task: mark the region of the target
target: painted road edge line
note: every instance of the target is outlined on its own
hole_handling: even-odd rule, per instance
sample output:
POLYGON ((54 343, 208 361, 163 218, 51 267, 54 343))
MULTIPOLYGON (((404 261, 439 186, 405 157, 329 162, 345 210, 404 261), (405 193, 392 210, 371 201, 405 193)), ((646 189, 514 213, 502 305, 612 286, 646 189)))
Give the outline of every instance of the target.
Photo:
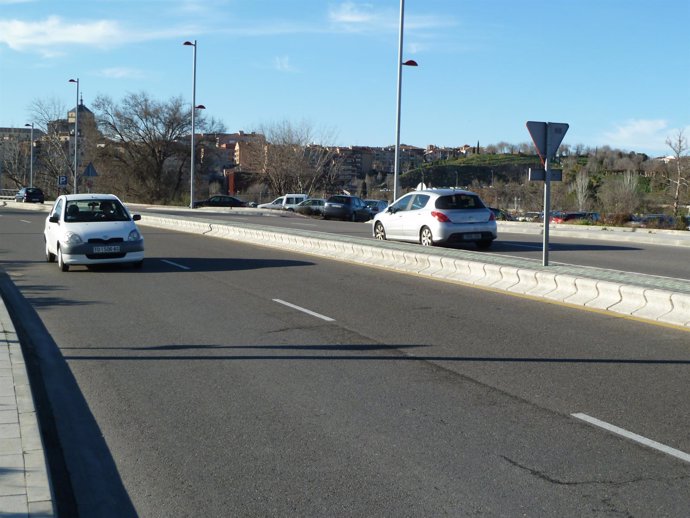
POLYGON ((334 319, 324 315, 320 314, 299 306, 290 303, 279 299, 272 299, 273 301, 278 303, 292 308, 305 313, 324 320, 330 322, 336 321, 334 319))
POLYGON ((677 458, 690 463, 690 454, 681 451, 652 440, 595 418, 583 413, 573 413, 571 416, 589 423, 593 425, 604 429, 613 433, 629 439, 677 458))

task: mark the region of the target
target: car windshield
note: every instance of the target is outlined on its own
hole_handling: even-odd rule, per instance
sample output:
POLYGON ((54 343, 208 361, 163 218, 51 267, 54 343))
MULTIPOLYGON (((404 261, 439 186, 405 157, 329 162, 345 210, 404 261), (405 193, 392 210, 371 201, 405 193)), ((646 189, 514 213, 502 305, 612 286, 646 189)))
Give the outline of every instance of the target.
POLYGON ((452 195, 442 196, 437 199, 435 205, 437 209, 448 210, 468 210, 485 208, 485 205, 481 201, 478 196, 470 194, 463 194, 457 193, 452 195))
POLYGON ((130 218, 123 206, 116 200, 109 199, 105 200, 91 199, 87 200, 68 201, 65 212, 65 222, 69 223, 74 222, 118 221, 128 221, 130 218))

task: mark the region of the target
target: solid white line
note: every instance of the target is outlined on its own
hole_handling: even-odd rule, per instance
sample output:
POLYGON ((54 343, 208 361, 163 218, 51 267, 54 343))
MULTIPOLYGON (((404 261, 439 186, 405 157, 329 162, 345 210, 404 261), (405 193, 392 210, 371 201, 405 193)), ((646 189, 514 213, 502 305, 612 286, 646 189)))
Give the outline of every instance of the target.
POLYGON ((273 301, 284 305, 313 316, 324 320, 330 322, 334 321, 334 319, 299 306, 290 303, 279 299, 272 299, 273 301))
POLYGON ((631 432, 582 413, 575 413, 571 416, 587 422, 595 426, 602 428, 611 432, 672 456, 682 460, 686 462, 690 462, 690 454, 678 450, 631 432))
POLYGON ((161 261, 176 267, 185 270, 190 270, 190 267, 184 266, 174 262, 167 260, 161 260, 161 261))

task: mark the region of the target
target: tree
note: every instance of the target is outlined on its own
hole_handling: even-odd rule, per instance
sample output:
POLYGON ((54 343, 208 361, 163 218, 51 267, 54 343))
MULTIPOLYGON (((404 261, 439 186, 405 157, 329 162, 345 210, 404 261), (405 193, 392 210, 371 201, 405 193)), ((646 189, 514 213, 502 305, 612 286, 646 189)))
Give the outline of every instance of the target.
POLYGON ((634 214, 640 205, 641 199, 639 189, 639 175, 635 172, 631 171, 627 171, 623 174, 611 174, 606 176, 599 190, 599 199, 603 207, 605 207, 607 212, 614 214, 634 214))
POLYGON ((669 182, 673 195, 673 214, 679 216, 679 201, 683 190, 687 190, 688 186, 687 165, 686 163, 687 159, 686 153, 688 150, 688 143, 683 130, 681 129, 671 138, 666 138, 666 143, 672 150, 674 154, 674 169, 676 170, 669 174, 669 182))
MULTIPOLYGON (((64 119, 67 109, 63 103, 55 98, 47 100, 36 100, 30 105, 31 118, 44 134, 35 148, 34 175, 34 184, 40 186, 47 194, 51 195, 57 192, 58 177, 64 175, 72 179, 74 174, 73 165, 73 150, 70 145, 69 133, 70 129, 64 119)), ((74 182, 69 182, 71 186, 74 182)))
POLYGON ((336 180, 339 167, 335 148, 326 146, 323 142, 324 136, 317 137, 312 127, 306 121, 296 126, 286 120, 269 126, 262 127, 259 132, 266 136, 266 144, 259 149, 261 167, 259 172, 261 179, 274 194, 283 194, 287 192, 302 192, 310 194, 320 188, 331 189, 336 180), (315 143, 319 138, 322 143, 315 143))
MULTIPOLYGON (((101 168, 108 176, 101 182, 111 191, 132 199, 151 203, 183 200, 189 179, 190 160, 191 107, 177 96, 164 103, 153 99, 146 93, 128 94, 119 104, 106 96, 99 96, 94 103, 99 128, 106 139, 98 158, 101 168)), ((195 127, 197 132, 204 133, 209 126, 202 115, 197 115, 195 127)), ((195 151, 195 161, 201 160, 201 153, 195 151)), ((196 144, 197 149, 202 148, 201 138, 196 144)))

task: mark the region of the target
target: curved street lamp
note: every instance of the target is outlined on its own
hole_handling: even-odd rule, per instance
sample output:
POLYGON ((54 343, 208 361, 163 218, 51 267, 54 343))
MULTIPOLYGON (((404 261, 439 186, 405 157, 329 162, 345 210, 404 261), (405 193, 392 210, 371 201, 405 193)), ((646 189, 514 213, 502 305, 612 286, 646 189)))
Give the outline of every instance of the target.
POLYGON ((396 122, 396 132, 394 168, 393 202, 398 198, 398 183, 400 154, 400 131, 401 109, 402 66, 418 66, 417 62, 413 60, 402 61, 403 45, 404 9, 404 0, 400 0, 400 7, 399 40, 398 58, 397 63, 397 99, 396 122))
POLYGON ((34 154, 33 150, 34 144, 34 123, 27 124, 24 125, 31 128, 30 139, 30 180, 29 187, 33 188, 33 170, 34 154))
POLYGON ((78 193, 78 127, 79 96, 79 78, 75 79, 71 79, 67 82, 76 83, 76 95, 75 118, 74 148, 74 194, 78 193))
MULTIPOLYGON (((185 41, 183 45, 193 47, 193 83, 191 119, 191 148, 190 181, 190 202, 189 207, 194 209, 194 184, 195 162, 195 115, 196 109, 199 109, 196 104, 196 66, 197 44, 197 39, 193 42, 189 41, 185 41)), ((198 105, 204 108, 203 105, 198 105)))

